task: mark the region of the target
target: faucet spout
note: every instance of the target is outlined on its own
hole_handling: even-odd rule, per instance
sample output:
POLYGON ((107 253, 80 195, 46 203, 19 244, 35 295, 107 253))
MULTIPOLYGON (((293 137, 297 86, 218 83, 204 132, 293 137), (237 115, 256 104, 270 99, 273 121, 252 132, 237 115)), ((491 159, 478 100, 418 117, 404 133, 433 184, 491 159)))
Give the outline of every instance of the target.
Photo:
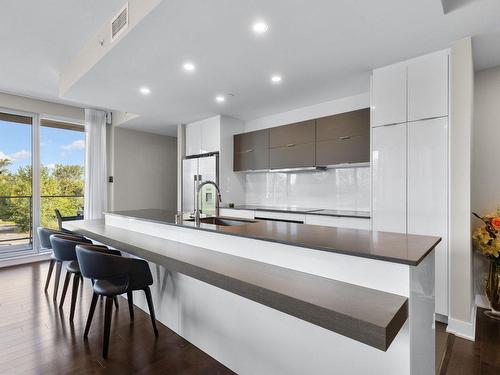
POLYGON ((198 185, 196 197, 195 221, 195 222, 198 226, 200 223, 200 214, 201 214, 199 197, 201 189, 206 185, 213 185, 215 188, 217 193, 216 206, 216 216, 220 216, 220 204, 222 201, 220 189, 218 185, 213 181, 205 181, 198 185))

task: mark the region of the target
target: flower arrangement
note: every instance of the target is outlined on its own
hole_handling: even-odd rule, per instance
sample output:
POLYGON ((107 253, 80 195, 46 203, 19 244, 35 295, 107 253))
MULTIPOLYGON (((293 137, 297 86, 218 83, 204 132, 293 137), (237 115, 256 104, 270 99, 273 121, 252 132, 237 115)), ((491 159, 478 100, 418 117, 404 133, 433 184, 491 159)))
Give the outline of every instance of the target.
POLYGON ((477 251, 484 255, 496 263, 500 263, 500 207, 496 212, 483 216, 473 213, 473 215, 480 219, 485 225, 474 230, 472 237, 475 243, 477 251))

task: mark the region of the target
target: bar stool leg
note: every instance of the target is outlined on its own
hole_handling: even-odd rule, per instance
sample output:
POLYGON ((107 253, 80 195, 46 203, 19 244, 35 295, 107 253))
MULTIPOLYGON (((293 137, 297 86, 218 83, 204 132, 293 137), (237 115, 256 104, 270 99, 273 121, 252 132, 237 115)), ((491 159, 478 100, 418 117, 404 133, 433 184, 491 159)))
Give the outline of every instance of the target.
POLYGON ((158 331, 156 325, 156 321, 153 303, 151 294, 149 286, 148 288, 147 286, 144 290, 146 297, 151 318, 153 328, 155 336, 158 337, 158 331))
POLYGON ((103 340, 103 350, 102 354, 103 358, 107 359, 108 356, 109 340, 111 324, 112 311, 113 301, 113 297, 109 296, 107 298, 106 296, 105 313, 104 331, 103 340))
POLYGON ((91 304, 88 316, 84 333, 84 339, 87 339, 90 328, 94 313, 95 309, 98 300, 98 296, 95 292, 93 295, 91 304))
POLYGON ((113 299, 116 309, 119 309, 119 305, 117 296, 114 296, 113 299))
POLYGON ((72 298, 71 303, 70 318, 70 322, 73 322, 74 315, 78 290, 78 289, 80 278, 79 274, 75 273, 73 277, 73 283, 72 298))
POLYGON ((44 289, 44 292, 47 292, 50 281, 50 280, 53 270, 55 262, 55 259, 51 259, 50 261, 49 268, 48 272, 44 289))
POLYGON ((133 299, 133 295, 132 291, 131 291, 127 292, 127 294, 128 304, 130 316, 131 321, 135 320, 134 319, 133 299))
POLYGON ((62 266, 62 261, 56 261, 56 271, 54 283, 54 289, 53 300, 56 301, 57 297, 58 290, 61 272, 62 266))
POLYGON ((65 278, 63 286, 62 294, 61 299, 59 306, 59 308, 62 308, 64 303, 65 298, 70 280, 71 276, 72 275, 68 272, 66 272, 65 278))

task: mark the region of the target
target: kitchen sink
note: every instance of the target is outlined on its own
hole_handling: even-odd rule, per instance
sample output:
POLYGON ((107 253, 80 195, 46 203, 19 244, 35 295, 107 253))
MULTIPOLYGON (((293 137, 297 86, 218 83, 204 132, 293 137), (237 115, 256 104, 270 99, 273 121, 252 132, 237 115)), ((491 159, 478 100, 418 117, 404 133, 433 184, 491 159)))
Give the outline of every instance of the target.
MULTIPOLYGON (((205 217, 200 219, 200 223, 216 225, 223 226, 236 226, 248 224, 252 223, 256 223, 258 221, 250 220, 244 220, 232 218, 220 217, 205 217)), ((189 222, 193 222, 196 220, 194 218, 183 220, 189 222)))

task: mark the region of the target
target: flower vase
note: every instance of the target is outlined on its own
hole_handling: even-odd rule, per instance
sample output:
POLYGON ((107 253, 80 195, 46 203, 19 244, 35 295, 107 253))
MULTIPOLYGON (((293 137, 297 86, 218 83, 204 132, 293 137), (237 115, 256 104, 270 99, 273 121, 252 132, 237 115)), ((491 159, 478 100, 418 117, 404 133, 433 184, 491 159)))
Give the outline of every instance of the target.
POLYGON ((500 320, 500 264, 495 260, 490 260, 489 272, 487 278, 485 287, 487 296, 489 300, 491 307, 491 311, 486 311, 485 314, 491 318, 495 319, 500 320))

